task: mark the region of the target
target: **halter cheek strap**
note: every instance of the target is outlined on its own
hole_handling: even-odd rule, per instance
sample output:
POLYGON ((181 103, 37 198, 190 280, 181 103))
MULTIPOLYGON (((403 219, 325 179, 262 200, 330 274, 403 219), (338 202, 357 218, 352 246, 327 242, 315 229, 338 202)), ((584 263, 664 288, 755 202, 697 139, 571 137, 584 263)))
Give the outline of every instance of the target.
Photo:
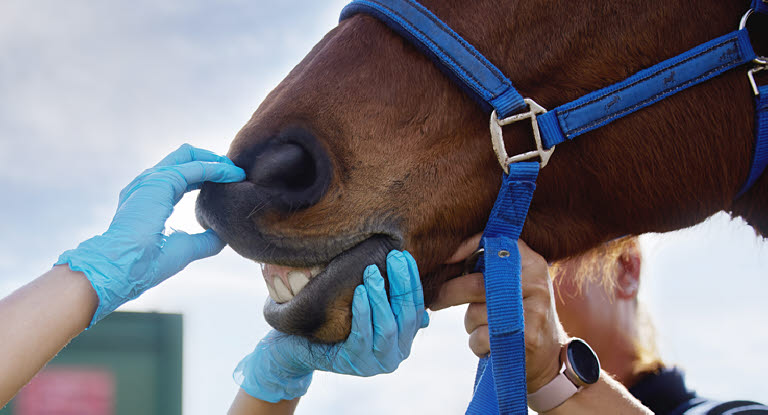
POLYGON ((485 109, 491 112, 491 133, 493 146, 504 171, 502 186, 481 240, 485 258, 479 264, 484 274, 492 355, 479 361, 472 402, 467 410, 467 414, 527 414, 526 394, 524 326, 522 300, 520 255, 517 246, 535 186, 538 170, 544 167, 556 145, 603 126, 687 88, 712 78, 726 71, 753 62, 756 66, 748 72, 756 95, 755 147, 749 175, 739 194, 744 193, 762 173, 768 163, 768 86, 756 87, 753 77, 755 71, 768 69, 768 62, 756 56, 744 27, 751 12, 768 13, 768 0, 752 0, 752 9, 745 16, 739 30, 698 46, 680 55, 644 70, 621 82, 586 95, 578 100, 562 105, 548 112, 530 99, 523 99, 502 72, 465 40, 427 9, 414 0, 355 0, 342 10, 341 21, 360 12, 373 16, 410 41, 485 109), (537 150, 512 157, 507 157, 501 126, 527 119, 531 120, 537 150), (540 163, 523 161, 539 157, 540 163))

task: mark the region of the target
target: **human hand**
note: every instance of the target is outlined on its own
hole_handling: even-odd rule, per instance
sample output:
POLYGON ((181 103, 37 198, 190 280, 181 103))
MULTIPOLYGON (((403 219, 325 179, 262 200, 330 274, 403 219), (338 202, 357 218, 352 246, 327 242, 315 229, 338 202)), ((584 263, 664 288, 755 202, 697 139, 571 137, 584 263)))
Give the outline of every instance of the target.
MULTIPOLYGON (((546 261, 519 239, 518 246, 520 251, 522 270, 521 274, 525 325, 526 365, 527 386, 529 393, 537 390, 551 381, 560 371, 559 353, 563 344, 567 343, 567 337, 557 317, 552 285, 546 261)), ((469 343, 470 348, 478 357, 484 357, 491 353, 483 274, 473 273, 450 280, 443 285, 432 308, 436 310, 456 305, 469 303, 465 316, 465 330, 470 334, 469 343)), ((480 235, 476 235, 463 243, 448 262, 460 262, 467 258, 478 246, 480 235)))
POLYGON ((261 340, 254 351, 241 361, 235 371, 235 379, 248 394, 261 400, 275 403, 281 400, 290 400, 304 395, 311 381, 313 370, 319 370, 361 376, 371 376, 394 371, 409 355, 412 343, 418 330, 428 325, 429 319, 424 307, 423 293, 416 262, 408 252, 391 251, 387 257, 387 272, 390 288, 391 305, 387 298, 382 275, 375 265, 368 266, 364 273, 364 284, 355 289, 352 306, 353 315, 351 333, 343 343, 331 345, 311 343, 307 338, 287 335, 274 330, 261 340))
POLYGON ((175 206, 186 192, 197 189, 206 181, 225 183, 245 180, 245 172, 225 157, 184 144, 153 167, 143 172, 121 191, 115 216, 106 232, 83 242, 75 249, 64 252, 59 258, 55 265, 68 264, 73 271, 84 272, 98 296, 99 304, 90 324, 94 324, 126 302, 137 297, 181 270, 192 261, 214 255, 221 251, 225 245, 212 229, 192 236, 179 230, 167 235, 163 233, 165 225, 175 206))

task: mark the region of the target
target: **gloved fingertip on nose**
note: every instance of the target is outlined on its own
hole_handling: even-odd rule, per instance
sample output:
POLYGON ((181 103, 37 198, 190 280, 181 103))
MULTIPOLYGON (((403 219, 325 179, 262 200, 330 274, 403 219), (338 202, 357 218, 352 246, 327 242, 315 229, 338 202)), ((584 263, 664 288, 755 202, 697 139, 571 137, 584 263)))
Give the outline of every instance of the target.
POLYGON ((425 328, 429 326, 430 320, 429 314, 425 311, 424 312, 423 317, 421 325, 421 328, 425 328))

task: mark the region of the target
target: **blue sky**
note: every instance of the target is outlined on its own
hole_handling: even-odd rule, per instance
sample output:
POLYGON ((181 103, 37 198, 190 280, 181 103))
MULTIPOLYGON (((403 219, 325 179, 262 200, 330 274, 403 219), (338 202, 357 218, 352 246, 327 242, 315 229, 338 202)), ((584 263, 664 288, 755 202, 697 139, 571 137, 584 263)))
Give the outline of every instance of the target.
MULTIPOLYGON (((4 192, 0 212, 4 219, 0 241, 0 295, 4 295, 48 269, 60 252, 107 228, 120 189, 140 172, 186 141, 224 154, 232 138, 265 96, 335 23, 345 1, 161 1, 6 0, 0 3, 0 178, 4 192)), ((686 368, 691 384, 707 395, 723 398, 768 398, 764 346, 768 341, 768 305, 764 299, 767 286, 768 246, 743 225, 720 215, 697 229, 643 239, 646 257, 641 294, 656 322, 663 357, 686 368)), ((187 415, 224 413, 236 391, 230 371, 268 329, 260 312, 266 292, 258 266, 227 250, 219 256, 194 265, 124 309, 185 313, 184 408, 187 415)), ((475 360, 466 347, 462 308, 434 314, 430 328, 419 335, 411 358, 395 374, 368 379, 319 374, 298 413, 358 413, 362 407, 371 415, 389 413, 394 407, 404 412, 459 413, 470 397, 475 360)), ((194 194, 183 200, 168 225, 190 231, 198 230, 193 213, 194 194)))

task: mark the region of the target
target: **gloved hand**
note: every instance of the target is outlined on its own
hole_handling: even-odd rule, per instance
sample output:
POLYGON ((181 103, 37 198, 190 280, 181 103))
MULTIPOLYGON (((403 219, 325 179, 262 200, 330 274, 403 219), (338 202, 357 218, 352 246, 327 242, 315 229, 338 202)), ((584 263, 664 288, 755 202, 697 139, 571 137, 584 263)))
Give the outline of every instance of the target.
POLYGON ((353 314, 351 332, 346 341, 333 345, 315 344, 302 337, 287 335, 274 330, 261 340, 254 351, 240 362, 234 373, 235 379, 248 394, 261 400, 275 403, 281 400, 289 400, 305 395, 311 381, 313 370, 319 370, 361 376, 370 376, 394 371, 409 354, 414 337, 419 329, 428 325, 429 319, 424 307, 423 292, 416 263, 408 252, 391 251, 387 258, 387 271, 390 284, 391 307, 386 295, 383 278, 378 268, 374 265, 367 267, 364 273, 364 284, 355 289, 352 307, 353 314))
POLYGON ((225 245, 212 230, 193 235, 178 231, 164 235, 164 226, 174 207, 186 192, 199 188, 204 181, 227 183, 245 180, 245 172, 225 157, 184 144, 153 167, 143 172, 121 191, 116 214, 106 232, 83 242, 75 249, 64 252, 59 258, 55 265, 68 264, 72 270, 84 273, 98 295, 99 304, 91 322, 91 326, 126 302, 135 298, 181 270, 192 261, 214 255, 221 251, 225 245))

